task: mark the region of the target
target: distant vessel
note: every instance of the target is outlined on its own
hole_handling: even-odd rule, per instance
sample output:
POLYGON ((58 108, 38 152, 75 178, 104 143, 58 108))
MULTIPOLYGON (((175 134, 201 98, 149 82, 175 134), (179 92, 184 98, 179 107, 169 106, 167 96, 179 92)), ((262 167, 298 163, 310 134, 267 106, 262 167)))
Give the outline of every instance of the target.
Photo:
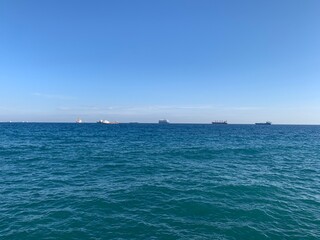
POLYGON ((82 123, 82 121, 79 117, 76 121, 76 123, 82 123))
POLYGON ((107 120, 100 120, 96 123, 103 124, 118 124, 118 122, 111 122, 107 120))
POLYGON ((223 120, 219 120, 217 121, 213 121, 212 124, 228 124, 227 121, 223 120))
POLYGON ((255 123, 255 125, 269 125, 273 124, 269 121, 262 123, 255 123))
POLYGON ((158 123, 161 124, 169 124, 170 122, 166 119, 161 119, 161 121, 160 119, 158 123))

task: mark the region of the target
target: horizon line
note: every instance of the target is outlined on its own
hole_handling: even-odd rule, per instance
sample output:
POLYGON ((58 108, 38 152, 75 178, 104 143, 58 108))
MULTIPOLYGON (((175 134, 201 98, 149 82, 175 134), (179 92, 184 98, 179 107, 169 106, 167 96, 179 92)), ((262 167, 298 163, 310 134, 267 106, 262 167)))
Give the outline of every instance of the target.
MULTIPOLYGON (((10 123, 17 124, 15 123, 24 124, 22 123, 29 124, 35 123, 38 124, 44 123, 65 124, 75 124, 79 125, 84 124, 97 124, 97 122, 93 121, 79 123, 71 121, 0 121, 0 124, 8 123, 9 125, 10 123)), ((185 124, 209 125, 219 125, 220 127, 220 124, 212 124, 212 122, 171 122, 167 124, 160 124, 157 122, 142 122, 134 121, 132 122, 119 122, 116 124, 111 124, 109 125, 126 124, 132 124, 130 125, 137 124, 147 124, 164 125, 185 124)), ((271 126, 274 125, 306 125, 315 126, 319 125, 320 127, 320 123, 272 123, 271 126)), ((228 121, 228 124, 223 124, 223 126, 228 125, 255 125, 256 122, 252 123, 239 123, 233 122, 235 123, 229 123, 228 121)))

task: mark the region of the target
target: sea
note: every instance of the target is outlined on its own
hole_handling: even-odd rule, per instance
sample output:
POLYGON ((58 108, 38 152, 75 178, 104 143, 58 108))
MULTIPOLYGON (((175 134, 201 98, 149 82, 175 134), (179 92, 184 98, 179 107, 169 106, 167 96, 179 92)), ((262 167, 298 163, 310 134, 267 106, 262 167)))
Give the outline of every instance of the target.
POLYGON ((178 124, 119 124, 115 125, 97 124, 51 123, 0 123, 0 240, 83 239, 151 239, 188 239, 248 240, 281 239, 320 239, 320 126, 276 125, 266 126, 244 125, 178 124))

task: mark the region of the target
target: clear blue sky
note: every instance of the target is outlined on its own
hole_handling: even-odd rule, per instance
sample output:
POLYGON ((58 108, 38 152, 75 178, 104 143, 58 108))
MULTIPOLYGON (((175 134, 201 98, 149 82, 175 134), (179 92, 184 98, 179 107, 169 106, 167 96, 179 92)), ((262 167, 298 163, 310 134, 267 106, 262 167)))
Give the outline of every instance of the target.
POLYGON ((268 120, 278 123, 320 123, 320 0, 314 0, 154 0, 115 0, 111 1, 45 0, 0 0, 0 121, 74 121, 78 116, 87 121, 102 119, 124 121, 156 122, 159 118, 167 118, 173 122, 206 122, 223 119, 236 123, 249 123, 268 120))

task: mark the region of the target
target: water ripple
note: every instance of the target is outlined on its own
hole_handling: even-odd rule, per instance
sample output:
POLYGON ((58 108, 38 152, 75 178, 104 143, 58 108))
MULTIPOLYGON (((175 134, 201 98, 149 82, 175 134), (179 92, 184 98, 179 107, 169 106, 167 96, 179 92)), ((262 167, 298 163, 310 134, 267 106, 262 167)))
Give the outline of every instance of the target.
POLYGON ((187 239, 320 239, 320 126, 260 126, 238 125, 219 126, 205 125, 172 125, 164 126, 148 124, 124 124, 108 126, 93 124, 0 124, 0 239, 187 239))

